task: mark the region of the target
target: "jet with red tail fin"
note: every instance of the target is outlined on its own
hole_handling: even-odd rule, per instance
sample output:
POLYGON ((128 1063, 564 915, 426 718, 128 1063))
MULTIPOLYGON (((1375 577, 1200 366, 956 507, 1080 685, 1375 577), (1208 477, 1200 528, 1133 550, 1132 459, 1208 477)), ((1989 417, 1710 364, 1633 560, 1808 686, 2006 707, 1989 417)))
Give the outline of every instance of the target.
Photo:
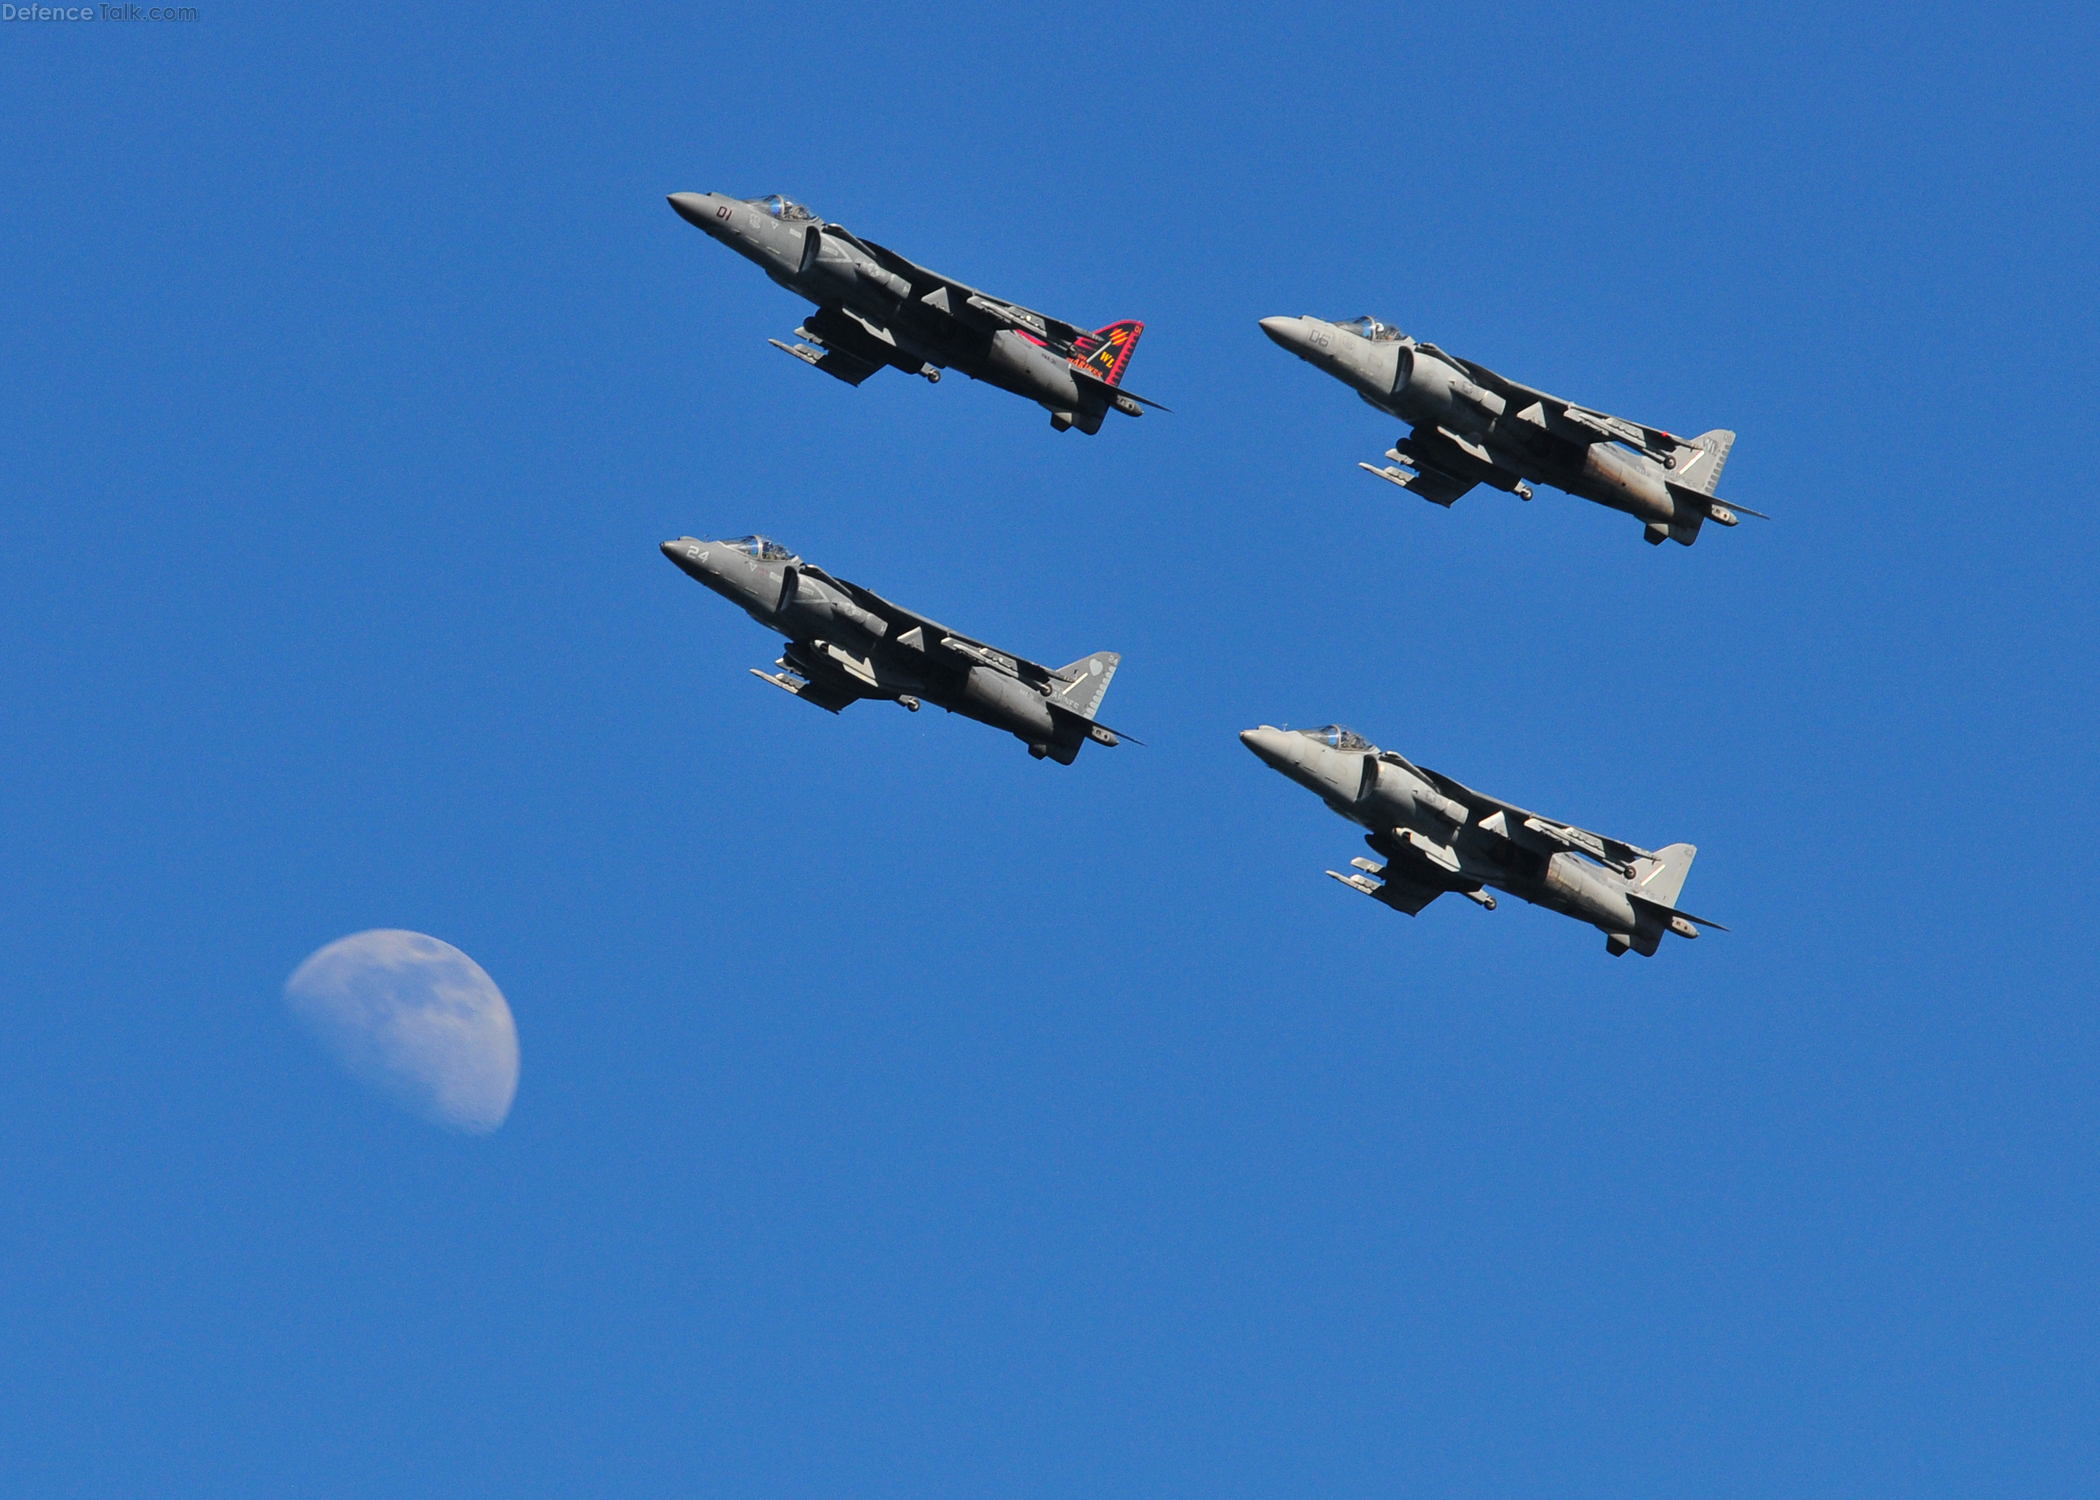
POLYGON ((1159 404, 1122 389, 1122 376, 1145 325, 1130 319, 1090 331, 979 291, 825 221, 780 194, 742 200, 718 193, 677 193, 668 200, 679 216, 758 265, 774 282, 815 304, 817 311, 795 330, 796 343, 769 342, 813 367, 856 387, 883 367, 894 367, 936 383, 948 368, 1038 402, 1049 411, 1054 429, 1096 433, 1110 409, 1134 417, 1159 404))

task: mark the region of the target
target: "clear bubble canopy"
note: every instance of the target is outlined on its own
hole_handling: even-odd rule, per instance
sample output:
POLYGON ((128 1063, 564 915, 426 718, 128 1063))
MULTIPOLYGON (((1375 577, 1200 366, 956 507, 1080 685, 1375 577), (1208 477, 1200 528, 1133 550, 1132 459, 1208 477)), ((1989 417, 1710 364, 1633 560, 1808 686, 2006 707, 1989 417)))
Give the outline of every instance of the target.
POLYGON ((1399 329, 1367 315, 1337 323, 1337 327, 1373 342, 1397 341, 1403 337, 1399 329))
POLYGON ((778 194, 770 194, 743 200, 748 203, 761 209, 777 219, 796 221, 810 220, 814 217, 808 208, 778 194))
POLYGON ((1330 748, 1347 751, 1367 751, 1374 748, 1369 740, 1352 730, 1340 725, 1329 725, 1316 728, 1296 730, 1298 734, 1326 745, 1330 748))
POLYGON ((798 556, 779 542, 754 534, 740 538, 727 540, 720 544, 738 550, 759 561, 796 561, 798 556))

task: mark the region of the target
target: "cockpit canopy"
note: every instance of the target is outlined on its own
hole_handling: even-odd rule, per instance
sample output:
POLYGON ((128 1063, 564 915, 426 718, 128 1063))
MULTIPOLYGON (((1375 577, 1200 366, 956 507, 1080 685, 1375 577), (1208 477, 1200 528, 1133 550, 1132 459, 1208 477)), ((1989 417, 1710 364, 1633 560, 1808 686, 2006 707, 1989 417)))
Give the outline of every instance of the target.
POLYGON ((814 217, 807 208, 778 194, 772 194, 744 201, 766 212, 777 219, 792 221, 807 221, 814 217))
POLYGON ((759 561, 799 561, 798 557, 787 548, 770 539, 754 534, 742 538, 724 541, 720 545, 736 549, 759 561))
POLYGON ((1403 337, 1401 331, 1365 314, 1351 320, 1340 322, 1335 326, 1372 342, 1397 341, 1403 337))
POLYGON ((1345 751, 1368 751, 1375 748, 1367 739, 1346 727, 1338 725, 1330 725, 1317 728, 1297 730, 1299 734, 1334 749, 1345 751))

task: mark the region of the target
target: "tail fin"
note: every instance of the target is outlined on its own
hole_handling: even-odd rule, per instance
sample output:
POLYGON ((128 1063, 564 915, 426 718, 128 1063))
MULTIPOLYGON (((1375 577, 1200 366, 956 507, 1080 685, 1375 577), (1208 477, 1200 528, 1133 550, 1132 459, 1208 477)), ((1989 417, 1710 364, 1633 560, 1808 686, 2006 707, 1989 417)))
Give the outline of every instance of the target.
POLYGON ((1673 844, 1657 852, 1653 857, 1636 859, 1634 879, 1637 893, 1650 900, 1674 908, 1697 852, 1696 847, 1689 844, 1673 844))
POLYGON ((1059 683, 1052 696, 1064 706, 1089 720, 1094 718, 1120 661, 1120 654, 1112 652, 1097 652, 1061 668, 1052 675, 1059 683))
POLYGON ((1708 496, 1714 495, 1724 466, 1736 435, 1733 431, 1716 429, 1691 440, 1689 446, 1679 449, 1679 467, 1672 481, 1708 496), (1684 456, 1688 452, 1694 455, 1687 461, 1684 456))
POLYGON ((1083 356, 1077 363, 1110 385, 1118 385, 1145 325, 1137 320, 1124 320, 1104 327, 1090 336, 1090 341, 1082 341, 1083 356))

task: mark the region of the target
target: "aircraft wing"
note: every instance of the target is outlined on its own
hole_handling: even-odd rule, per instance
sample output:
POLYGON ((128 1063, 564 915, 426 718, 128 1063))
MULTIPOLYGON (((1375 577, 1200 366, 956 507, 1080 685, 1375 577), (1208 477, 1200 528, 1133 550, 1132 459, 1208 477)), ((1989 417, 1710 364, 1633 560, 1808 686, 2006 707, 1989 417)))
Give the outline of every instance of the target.
POLYGON ((960 634, 924 616, 896 604, 856 584, 838 578, 806 563, 801 570, 841 590, 858 606, 885 622, 884 640, 917 651, 965 673, 972 666, 987 667, 1019 678, 1042 693, 1050 707, 1079 721, 1091 737, 1109 744, 1123 739, 1142 746, 1144 742, 1126 732, 1114 730, 1072 706, 1065 692, 1076 679, 1070 668, 1060 671, 960 634))
POLYGON ((1164 405, 1130 391, 1100 375, 1086 364, 1086 357, 1102 346, 1098 335, 1068 323, 982 293, 972 293, 965 304, 988 319, 1018 333, 1070 362, 1075 378, 1083 385, 1097 390, 1110 403, 1132 416, 1140 415, 1139 406, 1168 411, 1164 405))
POLYGON ((1416 915, 1429 904, 1445 893, 1445 889, 1411 882, 1393 873, 1388 865, 1378 881, 1361 876, 1344 875, 1332 870, 1324 872, 1331 878, 1410 916, 1416 915))
POLYGON ((1552 410, 1566 409, 1569 404, 1561 399, 1509 379, 1483 365, 1452 354, 1431 343, 1423 342, 1417 346, 1447 363, 1464 370, 1477 384, 1502 396, 1514 412, 1536 403, 1552 410))
POLYGON ((1035 339, 1054 352, 1068 359, 1078 360, 1096 344, 1089 332, 1069 323, 978 292, 968 299, 968 305, 984 316, 1013 330, 1035 339))
POLYGON ((801 570, 841 590, 858 606, 885 622, 884 640, 934 655, 951 657, 957 666, 980 665, 995 668, 1034 683, 1047 684, 1058 679, 1052 669, 1035 662, 1014 656, 988 644, 964 636, 931 619, 892 602, 859 585, 838 578, 806 563, 801 570))
POLYGON ((778 340, 768 340, 778 348, 855 387, 894 361, 895 346, 885 346, 857 319, 835 308, 822 308, 796 329, 796 334, 810 343, 790 345, 778 340))
POLYGON ((1472 815, 1468 822, 1486 825, 1499 814, 1503 821, 1503 831, 1519 827, 1548 842, 1568 851, 1580 853, 1623 874, 1628 874, 1635 859, 1653 859, 1653 851, 1538 815, 1472 789, 1448 776, 1401 761, 1431 782, 1443 795, 1465 805, 1472 815))
POLYGON ((1579 406, 1507 378, 1485 366, 1448 353, 1429 343, 1418 346, 1466 372, 1476 383, 1502 397, 1512 412, 1522 412, 1534 405, 1540 406, 1543 424, 1578 442, 1621 442, 1660 461, 1673 455, 1686 442, 1667 431, 1579 406))
MULTIPOLYGON (((1376 476, 1387 480, 1432 503, 1448 507, 1476 486, 1478 481, 1455 476, 1428 464, 1417 461, 1412 463, 1412 472, 1393 466, 1379 467, 1360 462, 1359 467, 1376 476)), ((1389 450, 1389 456, 1408 461, 1396 450, 1389 450)))
POLYGON ((826 225, 827 232, 836 233, 874 258, 882 268, 910 284, 912 301, 928 304, 966 322, 983 320, 1030 335, 1069 359, 1083 355, 1092 338, 1090 331, 993 296, 917 264, 884 246, 859 238, 837 225, 826 225))
POLYGON ((1620 442, 1660 461, 1674 457, 1678 449, 1689 445, 1666 430, 1632 422, 1600 412, 1567 404, 1558 414, 1561 420, 1595 436, 1593 440, 1620 442))

